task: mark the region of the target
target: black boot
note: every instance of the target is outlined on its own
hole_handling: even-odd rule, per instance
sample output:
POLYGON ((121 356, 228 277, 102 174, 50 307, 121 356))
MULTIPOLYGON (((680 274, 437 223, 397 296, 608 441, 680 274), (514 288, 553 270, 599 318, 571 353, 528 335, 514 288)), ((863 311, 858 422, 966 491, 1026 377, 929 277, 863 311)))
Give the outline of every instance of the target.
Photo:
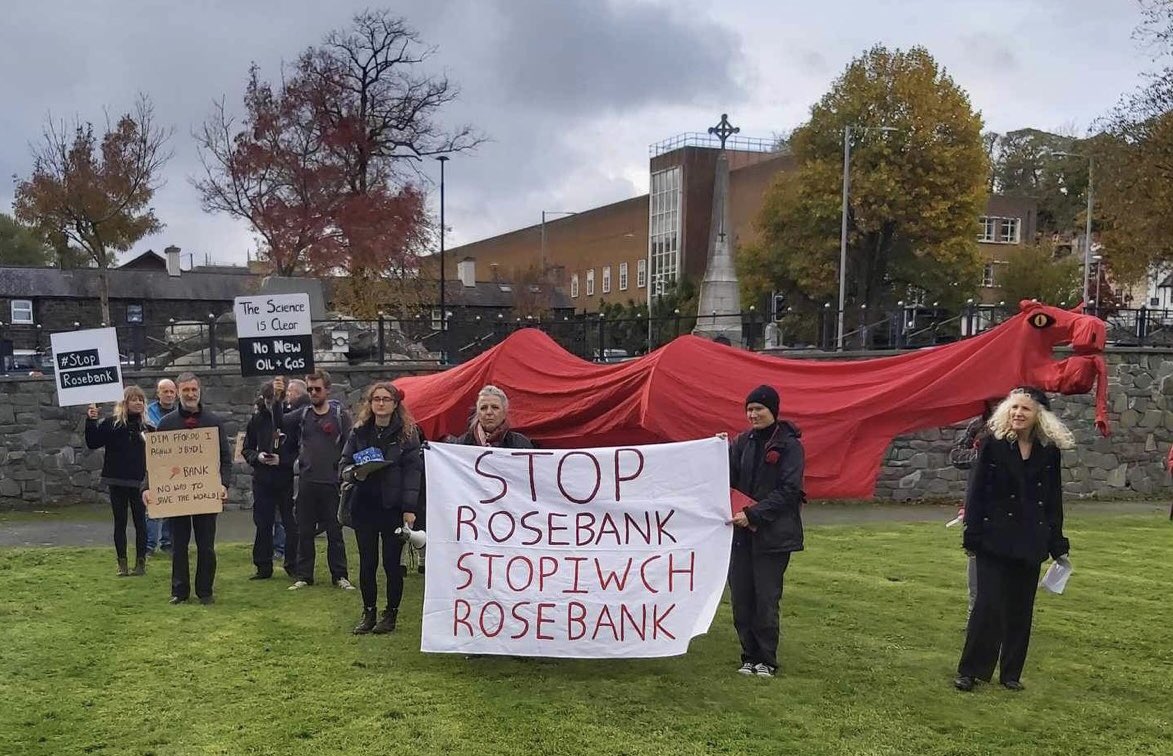
POLYGON ((370 633, 376 626, 376 607, 364 607, 361 621, 353 630, 353 634, 357 635, 370 633))
POLYGON ((146 572, 145 566, 146 562, 145 557, 136 559, 135 567, 131 573, 134 576, 144 576, 146 572))
POLYGON ((129 576, 128 562, 126 558, 118 558, 117 562, 118 564, 118 568, 116 576, 121 577, 129 576))
POLYGON ((384 634, 389 633, 395 630, 397 625, 397 617, 398 609, 387 608, 384 612, 378 623, 373 627, 373 633, 378 634, 384 634))

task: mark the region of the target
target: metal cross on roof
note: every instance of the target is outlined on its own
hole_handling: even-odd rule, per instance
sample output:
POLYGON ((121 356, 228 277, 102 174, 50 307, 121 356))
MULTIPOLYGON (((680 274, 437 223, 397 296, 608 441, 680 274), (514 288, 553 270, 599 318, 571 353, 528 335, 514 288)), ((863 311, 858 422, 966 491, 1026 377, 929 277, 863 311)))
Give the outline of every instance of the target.
POLYGON ((720 139, 721 145, 721 149, 724 150, 726 141, 729 136, 739 133, 740 129, 732 126, 728 119, 727 114, 722 114, 720 121, 717 126, 708 128, 708 133, 716 136, 720 139))

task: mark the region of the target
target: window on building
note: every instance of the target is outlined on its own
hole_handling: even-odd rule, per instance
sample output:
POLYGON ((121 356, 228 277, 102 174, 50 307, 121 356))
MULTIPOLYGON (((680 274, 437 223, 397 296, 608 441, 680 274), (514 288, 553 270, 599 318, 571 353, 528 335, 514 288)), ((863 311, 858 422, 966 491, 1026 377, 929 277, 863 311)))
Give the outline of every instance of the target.
POLYGON ((619 291, 625 291, 628 289, 628 262, 624 262, 619 264, 619 291))
POLYGON ((999 239, 1001 243, 1015 244, 1019 243, 1020 233, 1020 218, 1002 218, 999 239))
POLYGON ((143 306, 140 302, 139 304, 127 304, 126 319, 127 323, 135 324, 139 324, 143 323, 144 315, 143 306))
POLYGON ((441 312, 439 308, 432 308, 430 315, 432 330, 438 331, 441 330, 442 325, 441 316, 441 312))
POLYGON ((587 270, 586 279, 586 296, 593 296, 595 292, 595 280, 594 269, 587 270))
POLYGON ((995 267, 993 263, 985 263, 983 270, 982 281, 981 286, 985 288, 991 288, 995 286, 995 267))
POLYGON ((578 298, 579 294, 579 277, 577 273, 571 275, 570 290, 570 294, 571 298, 578 298))
POLYGON ((10 308, 10 320, 12 324, 26 324, 30 325, 34 323, 32 300, 12 300, 10 308))
POLYGON ((652 174, 649 198, 649 239, 651 266, 650 277, 654 293, 663 293, 675 283, 679 275, 680 257, 680 215, 682 191, 681 180, 681 168, 678 166, 652 174))
POLYGON ((637 288, 645 288, 647 284, 647 260, 642 259, 637 262, 637 288))
POLYGON ((996 218, 987 216, 983 216, 979 218, 980 228, 978 239, 979 242, 983 242, 992 243, 996 241, 996 218))
POLYGON ((611 292, 611 266, 603 266, 602 273, 602 293, 607 294, 611 292))

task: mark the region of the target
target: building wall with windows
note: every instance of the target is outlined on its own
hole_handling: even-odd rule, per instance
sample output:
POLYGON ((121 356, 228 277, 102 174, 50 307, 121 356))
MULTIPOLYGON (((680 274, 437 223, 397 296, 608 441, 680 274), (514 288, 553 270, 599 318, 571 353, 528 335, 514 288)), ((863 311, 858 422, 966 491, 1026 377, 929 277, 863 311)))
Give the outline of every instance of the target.
POLYGON ((979 292, 981 304, 994 305, 1002 301, 1000 283, 1004 275, 1011 255, 1025 246, 1037 242, 1037 201, 1033 198, 996 195, 988 196, 985 212, 977 221, 977 239, 983 264, 982 279, 979 292))

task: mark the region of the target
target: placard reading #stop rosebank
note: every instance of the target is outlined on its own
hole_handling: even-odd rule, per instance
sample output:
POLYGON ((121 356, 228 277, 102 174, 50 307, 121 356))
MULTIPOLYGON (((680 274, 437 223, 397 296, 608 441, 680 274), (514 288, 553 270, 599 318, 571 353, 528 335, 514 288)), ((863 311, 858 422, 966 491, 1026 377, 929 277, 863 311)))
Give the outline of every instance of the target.
POLYGON ((304 374, 312 371, 314 367, 311 314, 308 293, 237 297, 234 304, 242 376, 304 374))
POLYGON ((728 451, 724 440, 716 439, 642 446, 569 450, 523 450, 432 444, 425 451, 428 517, 422 651, 588 658, 660 657, 686 653, 691 638, 708 631, 723 592, 729 563, 731 538, 728 451))
POLYGON ((92 403, 122 401, 123 391, 117 335, 114 327, 50 334, 59 407, 85 405, 92 403))

